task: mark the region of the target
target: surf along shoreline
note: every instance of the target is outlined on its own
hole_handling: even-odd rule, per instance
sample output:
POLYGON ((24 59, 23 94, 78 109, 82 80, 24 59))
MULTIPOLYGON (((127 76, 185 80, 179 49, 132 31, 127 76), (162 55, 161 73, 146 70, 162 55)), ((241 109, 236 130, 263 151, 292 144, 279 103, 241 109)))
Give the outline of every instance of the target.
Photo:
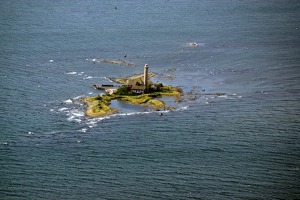
POLYGON ((165 86, 160 83, 159 84, 155 84, 149 79, 157 74, 150 71, 148 74, 149 80, 149 84, 146 86, 144 86, 144 92, 139 94, 133 93, 128 85, 129 82, 133 82, 141 87, 144 74, 139 75, 135 75, 125 78, 113 78, 110 80, 124 85, 117 89, 112 93, 101 94, 96 96, 82 98, 81 100, 86 106, 85 115, 92 118, 97 117, 103 117, 115 114, 121 111, 119 109, 110 107, 111 101, 116 100, 136 105, 144 106, 152 109, 156 111, 163 110, 173 110, 174 108, 167 105, 162 100, 158 100, 158 98, 165 96, 174 98, 177 102, 182 101, 183 92, 181 88, 168 85, 165 86))

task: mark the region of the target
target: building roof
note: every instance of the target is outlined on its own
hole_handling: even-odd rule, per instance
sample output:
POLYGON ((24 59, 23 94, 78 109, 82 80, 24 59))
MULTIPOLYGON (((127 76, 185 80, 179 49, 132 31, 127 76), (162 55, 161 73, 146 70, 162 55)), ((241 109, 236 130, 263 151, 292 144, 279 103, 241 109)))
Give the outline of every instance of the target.
POLYGON ((139 86, 133 85, 131 89, 134 90, 144 90, 147 88, 144 86, 139 86))

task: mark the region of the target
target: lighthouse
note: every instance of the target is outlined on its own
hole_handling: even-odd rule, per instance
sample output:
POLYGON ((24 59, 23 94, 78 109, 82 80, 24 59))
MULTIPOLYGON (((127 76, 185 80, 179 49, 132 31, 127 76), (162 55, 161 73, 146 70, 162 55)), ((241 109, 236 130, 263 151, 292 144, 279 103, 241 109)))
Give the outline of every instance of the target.
POLYGON ((145 64, 144 69, 144 86, 147 86, 148 84, 148 64, 145 64))

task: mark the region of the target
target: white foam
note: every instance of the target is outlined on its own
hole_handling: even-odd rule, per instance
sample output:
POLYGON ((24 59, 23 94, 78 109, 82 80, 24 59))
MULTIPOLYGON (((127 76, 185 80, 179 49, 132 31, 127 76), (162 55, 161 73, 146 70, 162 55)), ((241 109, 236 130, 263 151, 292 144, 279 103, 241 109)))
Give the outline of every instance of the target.
POLYGON ((169 110, 164 110, 160 111, 150 111, 136 112, 122 113, 120 113, 112 115, 113 116, 124 116, 139 115, 144 114, 159 113, 167 113, 171 111, 169 110))
POLYGON ((71 114, 77 117, 83 117, 84 115, 85 114, 77 111, 71 111, 71 114))
POLYGON ((81 123, 83 121, 80 119, 75 118, 75 119, 72 120, 75 121, 79 123, 81 123))
POLYGON ((62 132, 60 131, 51 131, 49 132, 44 132, 44 134, 50 134, 48 135, 53 134, 58 134, 62 132))
POLYGON ((54 60, 49 60, 50 63, 54 62, 54 60))
POLYGON ((71 115, 79 117, 83 117, 84 116, 84 112, 80 110, 79 110, 76 108, 72 109, 71 109, 69 114, 67 115, 71 115))
POLYGON ((90 120, 85 124, 90 125, 94 125, 98 122, 95 120, 90 120))
POLYGON ((66 119, 69 121, 73 121, 75 117, 73 116, 71 116, 66 119))
POLYGON ((83 121, 79 118, 76 118, 76 116, 72 116, 72 115, 66 119, 69 121, 73 121, 74 122, 80 123, 83 121))
POLYGON ((88 76, 83 79, 91 79, 95 77, 89 76, 88 76))
POLYGON ((72 75, 76 75, 78 73, 76 72, 69 72, 65 74, 72 75))
POLYGON ((140 114, 137 112, 132 112, 130 113, 125 113, 115 114, 115 116, 128 116, 140 114))
POLYGON ((65 107, 62 108, 61 108, 57 111, 61 111, 61 112, 69 109, 65 107))
POLYGON ((88 58, 85 60, 95 62, 98 60, 96 59, 90 59, 88 58))
POLYGON ((81 98, 85 96, 84 95, 80 95, 73 98, 74 99, 76 100, 81 98))
POLYGON ((73 103, 71 99, 69 99, 63 102, 68 103, 70 103, 68 104, 73 103))
POLYGON ((184 106, 182 107, 181 107, 177 110, 186 110, 190 107, 188 106, 184 106))
POLYGON ((86 128, 83 128, 79 131, 84 133, 88 130, 86 128))
POLYGON ((59 109, 60 112, 65 112, 67 117, 67 120, 70 121, 80 123, 82 123, 82 120, 84 120, 84 112, 80 110, 79 110, 76 108, 72 109, 65 107, 59 109))

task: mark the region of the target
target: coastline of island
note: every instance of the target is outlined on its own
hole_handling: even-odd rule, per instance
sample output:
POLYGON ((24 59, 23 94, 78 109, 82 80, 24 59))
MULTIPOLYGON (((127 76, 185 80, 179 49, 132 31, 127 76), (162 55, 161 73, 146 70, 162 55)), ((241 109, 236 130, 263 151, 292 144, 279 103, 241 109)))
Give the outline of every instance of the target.
MULTIPOLYGON (((112 78, 111 80, 115 82, 123 84, 122 86, 112 92, 107 93, 81 99, 81 100, 86 106, 85 115, 92 118, 95 117, 103 117, 115 114, 119 112, 119 110, 115 108, 111 108, 110 105, 112 100, 116 100, 136 105, 144 106, 152 109, 156 111, 163 110, 172 110, 175 108, 166 105, 164 101, 157 99, 164 96, 173 97, 179 103, 182 99, 183 92, 181 88, 177 87, 173 87, 169 85, 164 86, 162 83, 155 84, 149 80, 148 86, 143 86, 143 82, 144 74, 139 75, 135 75, 125 78, 112 78), (137 85, 128 85, 133 83, 137 85)), ((147 77, 154 77, 157 73, 150 72, 147 77)))

